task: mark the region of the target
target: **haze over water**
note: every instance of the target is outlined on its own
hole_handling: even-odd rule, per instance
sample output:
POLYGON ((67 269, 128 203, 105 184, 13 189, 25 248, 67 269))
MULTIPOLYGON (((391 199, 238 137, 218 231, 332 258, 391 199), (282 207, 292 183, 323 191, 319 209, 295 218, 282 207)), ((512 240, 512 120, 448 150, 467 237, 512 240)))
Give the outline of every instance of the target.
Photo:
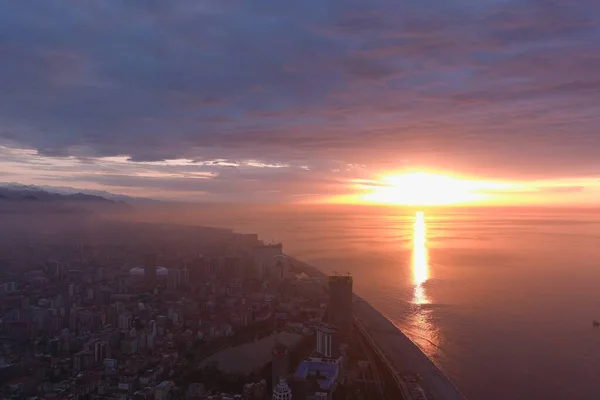
POLYGON ((592 327, 592 319, 600 319, 600 215, 594 212, 540 211, 491 211, 486 209, 419 213, 401 208, 382 208, 332 212, 287 212, 259 211, 230 213, 228 217, 202 211, 198 217, 202 223, 233 227, 240 231, 259 233, 264 240, 283 240, 285 252, 326 271, 350 271, 355 277, 355 291, 382 312, 416 342, 470 399, 600 398, 600 383, 596 377, 600 367, 600 330, 592 327))

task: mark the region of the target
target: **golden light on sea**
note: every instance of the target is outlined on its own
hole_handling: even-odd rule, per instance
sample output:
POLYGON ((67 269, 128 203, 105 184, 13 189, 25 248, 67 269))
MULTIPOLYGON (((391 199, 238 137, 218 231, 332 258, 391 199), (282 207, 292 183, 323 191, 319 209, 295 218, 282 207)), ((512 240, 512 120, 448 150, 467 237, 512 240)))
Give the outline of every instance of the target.
POLYGON ((429 279, 429 268, 427 244, 427 235, 425 219, 425 215, 421 210, 415 214, 415 219, 413 229, 413 238, 412 261, 412 282, 414 286, 414 294, 413 303, 420 304, 429 303, 424 289, 422 285, 429 279))
POLYGON ((435 322, 433 309, 430 307, 434 302, 427 293, 426 283, 430 278, 430 268, 427 244, 427 229, 424 212, 420 211, 414 215, 411 272, 411 277, 413 289, 411 312, 408 318, 409 326, 409 330, 412 340, 430 357, 435 357, 438 353, 441 340, 440 331, 435 322))

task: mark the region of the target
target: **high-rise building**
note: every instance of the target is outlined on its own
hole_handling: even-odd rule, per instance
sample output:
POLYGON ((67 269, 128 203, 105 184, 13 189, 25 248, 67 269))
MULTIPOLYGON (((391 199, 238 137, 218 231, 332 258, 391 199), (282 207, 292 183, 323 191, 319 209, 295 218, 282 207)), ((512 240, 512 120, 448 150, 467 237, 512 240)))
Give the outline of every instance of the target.
POLYGON ((216 278, 220 276, 221 259, 218 257, 213 257, 208 260, 208 275, 212 278, 216 278))
POLYGON ((329 323, 337 327, 343 335, 347 335, 351 334, 353 315, 352 306, 353 292, 352 294, 353 280, 349 272, 346 274, 336 274, 329 277, 329 298, 328 317, 329 323))
POLYGON ((339 332, 336 327, 326 324, 322 324, 317 328, 316 343, 316 349, 323 357, 336 359, 340 357, 340 343, 339 332))
POLYGON ((200 254, 191 262, 190 267, 190 279, 192 283, 196 285, 202 282, 202 278, 203 278, 207 275, 206 266, 206 260, 204 256, 200 254))
POLYGON ((242 278, 241 260, 240 256, 236 255, 229 255, 224 257, 223 266, 223 274, 226 279, 230 281, 241 280, 242 278))
POLYGON ((254 264, 258 271, 259 278, 277 279, 278 275, 276 265, 278 260, 283 254, 283 248, 281 243, 274 243, 265 245, 255 246, 252 250, 252 256, 254 264))
POLYGON ((292 392, 290 388, 287 384, 285 379, 280 379, 278 384, 274 387, 272 399, 275 400, 291 400, 292 398, 292 392))
POLYGON ((275 267, 273 277, 278 281, 283 281, 286 275, 286 265, 283 257, 277 257, 276 264, 275 262, 275 267))
POLYGON ((190 285, 190 271, 188 268, 185 268, 181 269, 181 285, 185 287, 189 287, 190 285))
POLYGON ((182 276, 182 270, 180 269, 169 269, 168 276, 168 288, 174 290, 180 287, 181 286, 182 276))
POLYGON ((91 365, 92 361, 92 356, 91 352, 87 351, 81 351, 73 355, 73 367, 74 369, 79 371, 84 370, 89 366, 91 365))
POLYGON ((150 254, 145 257, 144 270, 144 276, 146 281, 150 286, 154 286, 156 282, 157 276, 158 260, 156 254, 150 254))
POLYGON ((94 363, 98 364, 103 363, 104 359, 105 359, 110 357, 110 347, 108 343, 106 342, 96 342, 94 346, 94 363))
POLYGON ((286 379, 288 375, 289 371, 289 353, 288 348, 284 345, 280 343, 276 343, 272 351, 272 379, 273 385, 281 379, 286 379))
POLYGON ((133 317, 131 313, 127 312, 127 313, 120 314, 118 318, 118 325, 119 329, 126 331, 130 329, 132 326, 133 317))

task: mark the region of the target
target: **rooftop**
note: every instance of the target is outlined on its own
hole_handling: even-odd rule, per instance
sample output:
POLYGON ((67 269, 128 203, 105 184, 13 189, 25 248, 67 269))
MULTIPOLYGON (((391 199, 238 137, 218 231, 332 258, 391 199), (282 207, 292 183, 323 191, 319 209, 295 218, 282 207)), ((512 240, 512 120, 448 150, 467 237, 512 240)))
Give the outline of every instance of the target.
POLYGON ((330 390, 334 384, 338 376, 339 370, 339 366, 336 364, 325 363, 307 360, 301 363, 295 373, 295 377, 305 379, 310 376, 317 377, 319 387, 323 390, 330 390))

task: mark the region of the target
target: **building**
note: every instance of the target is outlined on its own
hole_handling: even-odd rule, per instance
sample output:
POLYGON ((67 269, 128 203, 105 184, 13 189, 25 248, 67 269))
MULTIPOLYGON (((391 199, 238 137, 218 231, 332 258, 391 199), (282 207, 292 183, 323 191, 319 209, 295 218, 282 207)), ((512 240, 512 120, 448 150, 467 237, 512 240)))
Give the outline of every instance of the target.
POLYGON ((133 319, 133 315, 129 312, 125 312, 127 313, 120 314, 118 317, 118 325, 119 329, 126 331, 127 331, 132 327, 133 319))
POLYGON ((139 347, 139 343, 137 338, 135 337, 127 337, 129 338, 122 339, 121 342, 121 352, 125 354, 125 355, 129 355, 136 354, 138 351, 139 347))
POLYGON ((172 381, 163 381, 157 385, 155 389, 155 400, 169 400, 171 396, 171 393, 174 388, 174 382, 172 381))
POLYGON ((110 357, 110 347, 108 343, 106 342, 96 342, 94 345, 94 358, 93 356, 94 363, 99 364, 103 363, 105 359, 110 357))
POLYGON ((207 260, 203 255, 199 254, 196 258, 192 260, 191 264, 190 273, 190 278, 191 282, 198 284, 207 274, 207 260))
POLYGON ((327 359, 312 358, 302 362, 294 374, 295 386, 308 398, 331 400, 333 393, 336 389, 341 366, 333 360, 327 359))
MULTIPOLYGON (((147 271, 145 267, 134 267, 129 270, 128 274, 130 278, 144 279, 147 271)), ((159 266, 156 269, 156 278, 164 278, 168 276, 169 269, 159 266)), ((122 284, 120 279, 119 283, 120 286, 127 286, 127 282, 126 278, 122 278, 122 284)))
POLYGON ((340 347, 340 337, 339 330, 335 326, 327 324, 322 324, 317 328, 316 335, 316 351, 324 357, 329 358, 337 359, 341 356, 340 347))
POLYGON ((276 256, 275 267, 273 273, 273 277, 278 281, 282 281, 287 277, 289 272, 288 263, 285 257, 286 256, 280 255, 282 256, 276 256))
POLYGON ((87 351, 81 351, 73 355, 72 360, 73 358, 73 368, 78 371, 82 371, 88 368, 92 363, 92 356, 91 352, 87 351))
POLYGON ((154 286, 156 283, 158 263, 157 255, 152 254, 145 257, 144 270, 144 276, 146 281, 150 286, 154 286))
POLYGON ((290 388, 287 384, 285 379, 280 379, 278 384, 274 387, 272 399, 275 400, 291 400, 292 398, 292 392, 290 388))
POLYGON ((213 279, 216 278, 220 277, 221 269, 221 258, 217 257, 213 257, 208 260, 207 266, 208 270, 208 276, 213 279))
POLYGON ((188 387, 187 391, 186 392, 186 399, 188 400, 201 399, 205 398, 206 394, 206 390, 203 383, 191 383, 188 387))
POLYGON ((240 256, 234 255, 229 255, 224 257, 223 264, 223 276, 229 281, 240 281, 243 279, 242 272, 241 264, 241 260, 240 256))
POLYGON ((289 372, 289 353, 288 348, 284 345, 280 343, 276 343, 272 351, 272 380, 273 384, 280 381, 280 379, 287 379, 289 372))
POLYGON ((181 286, 182 278, 182 270, 178 269, 170 269, 168 273, 168 288, 172 290, 175 290, 181 286))
POLYGON ((115 359, 108 358, 103 361, 104 367, 105 375, 110 376, 112 376, 117 375, 118 369, 118 361, 119 360, 115 359))
POLYGON ((328 317, 329 323, 337 327, 342 335, 347 335, 351 334, 353 315, 352 305, 353 295, 352 289, 353 287, 353 277, 349 274, 337 274, 329 277, 329 298, 328 317))
POLYGON ((190 285, 190 271, 188 268, 185 268, 181 269, 181 285, 185 287, 189 287, 190 285))
POLYGON ((283 256, 283 245, 279 242, 274 244, 262 245, 253 247, 252 252, 252 256, 255 268, 258 270, 259 280, 268 277, 276 279, 279 274, 277 274, 277 266, 276 266, 279 256, 283 256))
POLYGON ((266 395, 266 382, 264 379, 259 382, 245 384, 243 388, 243 393, 242 398, 245 400, 264 400, 266 395))
POLYGON ((149 387, 147 387, 142 389, 135 392, 133 398, 133 400, 153 400, 155 396, 154 389, 149 387))

